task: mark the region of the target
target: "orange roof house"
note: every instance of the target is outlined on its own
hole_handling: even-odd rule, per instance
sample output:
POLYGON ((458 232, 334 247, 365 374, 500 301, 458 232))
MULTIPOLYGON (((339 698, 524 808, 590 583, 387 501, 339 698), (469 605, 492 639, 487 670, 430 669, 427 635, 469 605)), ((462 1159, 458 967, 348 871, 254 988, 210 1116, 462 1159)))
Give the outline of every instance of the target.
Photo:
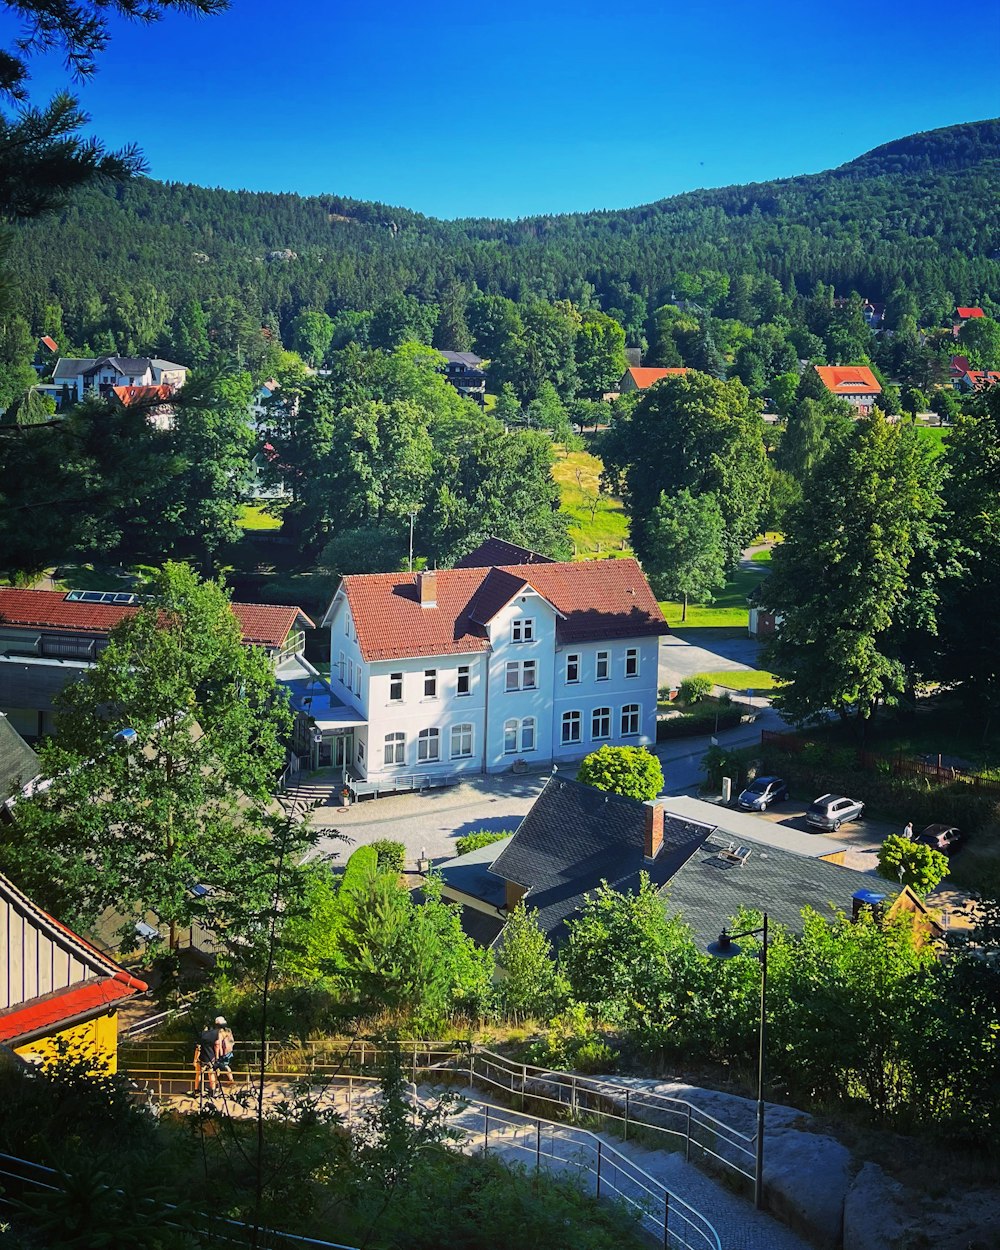
POLYGON ((861 366, 822 366, 816 365, 815 369, 825 387, 833 394, 850 402, 859 415, 868 415, 871 411, 875 399, 881 392, 881 387, 870 368, 861 366))
POLYGON ((0 929, 5 939, 0 957, 0 1042, 23 1057, 38 1060, 57 1055, 60 1042, 67 1044, 71 1054, 102 1060, 113 1072, 117 1055, 117 1011, 125 1001, 147 992, 148 985, 30 901, 12 882, 0 875, 0 929))
POLYGON ((620 394, 636 390, 645 390, 666 377, 683 375, 690 371, 687 367, 662 368, 658 367, 629 367, 623 376, 619 385, 620 394))
POLYGON ((963 321, 976 318, 981 318, 985 316, 983 308, 972 306, 957 306, 956 311, 957 317, 963 321))

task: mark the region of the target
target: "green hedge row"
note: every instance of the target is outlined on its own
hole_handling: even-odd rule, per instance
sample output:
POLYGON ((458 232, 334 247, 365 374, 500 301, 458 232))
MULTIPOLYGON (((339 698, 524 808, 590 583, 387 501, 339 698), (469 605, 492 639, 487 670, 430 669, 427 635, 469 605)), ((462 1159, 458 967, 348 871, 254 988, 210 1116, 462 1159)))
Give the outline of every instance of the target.
POLYGON ((715 710, 699 714, 658 720, 657 724, 656 741, 660 742, 681 737, 708 735, 716 732, 716 724, 719 731, 737 727, 741 722, 744 709, 734 708, 719 711, 717 722, 715 710))

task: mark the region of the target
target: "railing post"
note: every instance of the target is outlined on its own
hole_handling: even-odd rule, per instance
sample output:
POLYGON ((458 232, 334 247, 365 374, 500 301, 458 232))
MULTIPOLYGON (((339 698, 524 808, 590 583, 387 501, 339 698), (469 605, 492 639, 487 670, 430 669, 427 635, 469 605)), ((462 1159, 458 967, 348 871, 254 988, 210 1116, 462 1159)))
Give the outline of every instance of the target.
POLYGON ((664 1195, 664 1211, 663 1234, 663 1244, 664 1250, 670 1250, 669 1233, 669 1204, 670 1196, 668 1190, 664 1195))
POLYGON ((575 1073, 571 1077, 571 1118, 575 1120, 577 1112, 577 1079, 575 1073))
POLYGON ((489 1105, 484 1103, 484 1144, 483 1151, 484 1157, 488 1151, 489 1117, 489 1105))
POLYGON ((526 1063, 522 1063, 522 1065, 520 1099, 520 1108, 523 1113, 524 1107, 524 1102, 526 1082, 526 1063))
POLYGON ((536 1123, 536 1176, 540 1169, 541 1153, 541 1122, 539 1119, 536 1123))
POLYGON ((686 1107, 686 1123, 685 1146, 685 1162, 690 1163, 691 1133, 691 1106, 689 1102, 686 1107))
POLYGON ((347 1123, 349 1128, 353 1125, 353 1075, 348 1074, 348 1112, 347 1123))
POLYGON ((602 1140, 598 1138, 597 1162, 596 1183, 596 1197, 599 1199, 601 1195, 602 1168, 602 1140))
POLYGON ((626 1088, 625 1099, 624 1134, 624 1139, 627 1143, 628 1136, 629 1122, 630 1096, 630 1091, 626 1088))
POLYGON ((474 1069, 475 1047, 475 1043, 470 1043, 469 1048, 469 1088, 472 1089, 474 1084, 474 1069))
POLYGON ((365 1043, 363 1039, 360 1044, 360 1049, 361 1053, 360 1058, 360 1067, 362 1072, 364 1071, 365 1061, 365 1043))

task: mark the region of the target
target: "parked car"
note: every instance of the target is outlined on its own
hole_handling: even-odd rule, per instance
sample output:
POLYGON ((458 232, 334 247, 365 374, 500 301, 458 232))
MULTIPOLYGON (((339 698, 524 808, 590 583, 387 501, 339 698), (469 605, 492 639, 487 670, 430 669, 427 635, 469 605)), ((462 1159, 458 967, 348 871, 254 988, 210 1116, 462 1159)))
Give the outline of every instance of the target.
POLYGON ((788 799, 788 787, 783 779, 772 776, 758 776, 738 795, 737 804, 741 809, 755 811, 765 811, 771 804, 788 799))
POLYGON ((843 822, 860 819, 864 810, 864 803, 844 796, 829 794, 825 794, 809 805, 806 814, 806 820, 809 825, 828 830, 838 830, 843 822))
POLYGON ((929 846, 947 855, 951 854, 956 850, 963 840, 963 836, 960 830, 956 827, 943 824, 931 824, 914 838, 914 842, 929 846))

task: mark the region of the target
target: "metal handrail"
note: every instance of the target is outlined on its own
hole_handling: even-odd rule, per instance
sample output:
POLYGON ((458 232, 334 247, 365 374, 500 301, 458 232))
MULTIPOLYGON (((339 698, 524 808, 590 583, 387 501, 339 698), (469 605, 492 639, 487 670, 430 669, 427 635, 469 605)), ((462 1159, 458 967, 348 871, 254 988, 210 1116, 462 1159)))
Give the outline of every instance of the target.
MULTIPOLYGON (((507 1108, 464 1094, 459 1109, 473 1108, 482 1118, 483 1152, 489 1151, 491 1127, 494 1139, 508 1126, 515 1130, 514 1140, 505 1139, 507 1145, 534 1155, 536 1168, 569 1165, 593 1179, 596 1198, 612 1192, 636 1212, 641 1223, 662 1238, 666 1249, 675 1246, 685 1250, 722 1250, 718 1233, 708 1218, 609 1143, 590 1130, 507 1108), (553 1144, 561 1137, 574 1148, 570 1153, 558 1153, 553 1144), (543 1127, 554 1147, 546 1156, 542 1148, 543 1127), (533 1130, 534 1144, 516 1139, 519 1128, 530 1136, 533 1130), (678 1220, 684 1224, 683 1231, 676 1228, 678 1220)), ((326 1088, 347 1088, 347 1124, 349 1128, 360 1108, 353 1086, 360 1083, 377 1096, 378 1076, 315 1070, 304 1075, 320 1080, 326 1088)), ((129 1070, 132 1077, 156 1082, 162 1098, 163 1084, 187 1079, 187 1068, 129 1070)), ((264 1072, 265 1081, 271 1085, 285 1081, 295 1073, 264 1072)), ((414 1102, 426 1105, 432 1100, 421 1096, 413 1081, 408 1083, 414 1102)), ((471 1131, 460 1127, 466 1145, 476 1148, 471 1131)))

